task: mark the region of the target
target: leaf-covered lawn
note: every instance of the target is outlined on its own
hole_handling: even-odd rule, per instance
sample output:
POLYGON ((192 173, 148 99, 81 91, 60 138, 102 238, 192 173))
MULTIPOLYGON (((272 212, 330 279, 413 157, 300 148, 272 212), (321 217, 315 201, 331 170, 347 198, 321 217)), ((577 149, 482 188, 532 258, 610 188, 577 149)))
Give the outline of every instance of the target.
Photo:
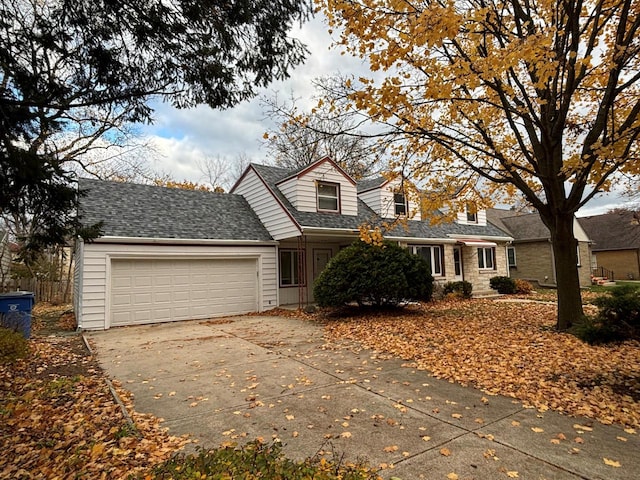
POLYGON ((0 365, 0 452, 0 478, 25 479, 73 478, 78 479, 127 478, 129 474, 143 470, 166 459, 187 441, 182 438, 170 437, 159 425, 158 419, 134 412, 125 391, 119 391, 133 423, 129 421, 113 397, 101 371, 82 343, 80 336, 38 338, 30 340, 31 356, 12 365, 0 365))
POLYGON ((410 365, 432 372, 437 377, 453 380, 465 385, 472 385, 492 394, 499 394, 519 399, 542 410, 551 409, 573 415, 583 415, 607 424, 616 423, 632 427, 640 427, 640 343, 632 341, 604 346, 591 346, 572 335, 554 332, 556 309, 554 304, 504 302, 488 300, 448 300, 413 308, 402 313, 366 313, 331 321, 326 326, 329 336, 358 341, 365 347, 396 355, 408 361, 410 365))

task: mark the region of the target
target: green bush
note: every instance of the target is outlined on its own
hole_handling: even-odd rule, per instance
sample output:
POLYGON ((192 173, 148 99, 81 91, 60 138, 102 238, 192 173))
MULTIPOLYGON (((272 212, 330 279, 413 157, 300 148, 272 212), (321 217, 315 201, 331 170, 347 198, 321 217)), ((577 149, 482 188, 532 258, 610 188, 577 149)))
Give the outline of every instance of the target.
POLYGON ((337 254, 318 277, 314 286, 314 298, 321 307, 345 305, 354 301, 360 305, 371 303, 377 305, 396 305, 403 301, 413 300, 430 301, 433 290, 433 278, 430 273, 428 265, 422 257, 412 254, 408 250, 385 241, 381 246, 373 245, 358 241, 337 254))
POLYGON ((635 285, 622 285, 611 289, 607 295, 594 299, 592 303, 600 308, 596 318, 580 326, 577 331, 579 337, 590 343, 604 343, 631 338, 640 338, 640 290, 635 285))
POLYGON ((473 287, 471 283, 467 281, 457 281, 453 282, 448 282, 444 284, 443 289, 443 294, 448 295, 452 294, 459 297, 467 299, 472 297, 472 291, 473 287))
POLYGON ((598 319, 590 319, 588 318, 576 324, 573 330, 576 336, 586 342, 592 345, 608 343, 615 341, 623 340, 623 337, 620 332, 611 325, 603 322, 598 319))
POLYGON ((513 278, 502 276, 495 276, 490 279, 490 284, 491 288, 496 289, 498 293, 505 294, 514 294, 516 291, 516 284, 513 278))
POLYGON ((379 479, 375 472, 361 464, 336 464, 320 459, 309 459, 299 462, 295 462, 283 456, 281 443, 265 444, 255 440, 239 448, 234 445, 208 450, 200 449, 194 454, 187 455, 180 453, 152 469, 151 474, 140 474, 138 478, 157 480, 163 479, 184 480, 194 480, 204 478, 286 480, 312 479, 317 480, 368 480, 379 479))
POLYGON ((2 327, 0 327, 0 364, 12 363, 18 359, 23 358, 28 354, 28 341, 23 337, 22 333, 18 332, 2 327))

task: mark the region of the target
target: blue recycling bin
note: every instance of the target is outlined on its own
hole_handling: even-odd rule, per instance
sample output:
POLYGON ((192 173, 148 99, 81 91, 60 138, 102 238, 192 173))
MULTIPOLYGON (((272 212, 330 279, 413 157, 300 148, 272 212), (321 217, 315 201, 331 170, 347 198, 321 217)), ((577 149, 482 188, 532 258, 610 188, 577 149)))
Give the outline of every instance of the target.
POLYGON ((31 292, 12 292, 0 294, 0 326, 4 327, 23 334, 24 338, 29 339, 31 331, 31 315, 34 302, 34 294, 31 292))

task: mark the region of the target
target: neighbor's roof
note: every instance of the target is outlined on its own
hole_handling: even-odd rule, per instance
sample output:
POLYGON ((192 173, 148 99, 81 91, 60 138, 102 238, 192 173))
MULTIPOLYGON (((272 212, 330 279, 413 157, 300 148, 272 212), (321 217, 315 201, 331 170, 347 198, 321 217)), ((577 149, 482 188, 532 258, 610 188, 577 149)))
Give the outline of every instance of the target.
MULTIPOLYGON (((373 226, 381 224, 381 218, 370 208, 362 200, 358 199, 358 216, 352 216, 321 212, 301 212, 294 208, 277 186, 278 182, 290 176, 291 172, 283 168, 256 164, 251 165, 263 179, 296 221, 303 227, 320 228, 329 228, 355 230, 364 223, 368 223, 373 226)), ((426 221, 409 220, 406 225, 400 225, 385 235, 409 238, 445 238, 458 235, 504 237, 509 235, 490 223, 485 226, 475 225, 464 225, 452 222, 433 225, 426 221)))
POLYGON ((640 216, 637 212, 629 211, 623 211, 619 212, 614 212, 601 215, 578 218, 580 224, 594 243, 592 247, 592 251, 635 249, 640 248, 640 216))
POLYGON ((510 210, 498 209, 487 209, 487 218, 489 222, 506 231, 514 238, 514 241, 537 240, 550 239, 550 231, 542 221, 538 213, 518 213, 510 210))
POLYGON ((80 178, 79 189, 87 194, 80 197, 79 208, 82 224, 89 225, 104 221, 103 232, 105 236, 182 239, 252 240, 259 241, 273 240, 271 236, 243 197, 239 195, 188 190, 80 178))

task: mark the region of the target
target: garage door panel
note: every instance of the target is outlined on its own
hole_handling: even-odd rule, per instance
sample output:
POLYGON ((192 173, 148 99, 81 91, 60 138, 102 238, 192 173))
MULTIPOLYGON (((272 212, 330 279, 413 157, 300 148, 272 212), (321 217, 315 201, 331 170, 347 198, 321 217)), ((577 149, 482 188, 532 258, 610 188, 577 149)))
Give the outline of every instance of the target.
POLYGON ((257 306, 257 259, 212 259, 190 260, 134 259, 113 261, 111 271, 111 322, 112 326, 182 320, 215 316, 246 313, 255 310, 257 306))

